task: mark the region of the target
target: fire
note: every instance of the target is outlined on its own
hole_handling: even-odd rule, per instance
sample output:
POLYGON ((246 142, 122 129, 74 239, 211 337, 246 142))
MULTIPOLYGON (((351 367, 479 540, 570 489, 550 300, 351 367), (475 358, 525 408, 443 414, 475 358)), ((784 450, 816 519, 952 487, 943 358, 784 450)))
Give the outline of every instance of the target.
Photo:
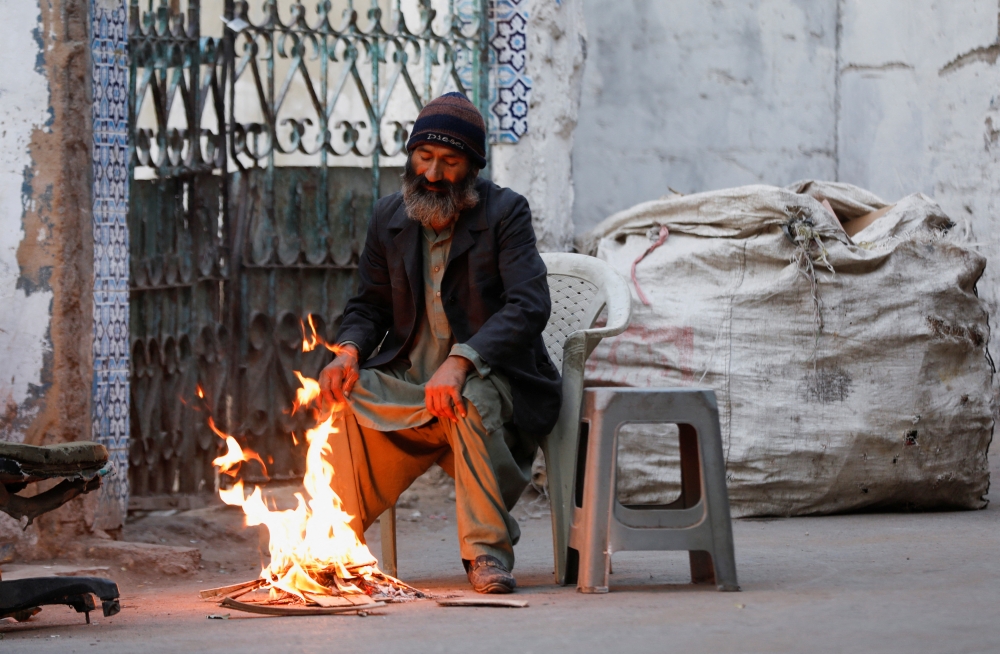
POLYGON ((224 433, 216 427, 213 419, 209 416, 208 421, 209 426, 215 434, 224 440, 227 446, 227 453, 213 460, 213 465, 219 468, 221 473, 235 476, 236 469, 242 462, 256 460, 264 469, 266 474, 266 468, 261 458, 254 452, 250 450, 244 451, 233 437, 224 433))
MULTIPOLYGON (((272 510, 265 504, 261 488, 255 487, 247 497, 242 480, 236 481, 231 488, 218 491, 224 503, 243 508, 248 526, 264 525, 268 530, 270 561, 260 574, 273 598, 292 596, 306 602, 312 601, 306 596, 324 596, 350 594, 398 593, 402 589, 417 592, 400 582, 380 572, 375 558, 351 527, 352 516, 346 512, 332 485, 335 472, 327 457, 332 453, 331 441, 340 433, 335 424, 344 407, 337 404, 323 412, 319 424, 306 431, 307 449, 303 492, 296 493, 297 507, 287 510, 272 510)), ((255 453, 242 450, 233 438, 221 433, 210 420, 210 427, 227 442, 229 452, 213 462, 223 472, 230 472, 243 461, 261 460, 255 453)), ((319 408, 320 390, 318 382, 295 371, 302 387, 297 390, 293 412, 309 407, 319 408)), ((337 351, 317 335, 310 316, 312 339, 303 339, 303 350, 307 351, 319 345, 337 351)))
POLYGON ((335 354, 339 354, 341 349, 338 345, 328 343, 319 335, 315 327, 312 314, 310 314, 307 319, 311 333, 306 335, 305 324, 301 324, 303 335, 302 351, 306 353, 311 352, 321 345, 335 354))
MULTIPOLYGON (((344 511, 341 501, 332 488, 334 468, 325 458, 331 451, 330 439, 340 431, 334 425, 336 411, 322 423, 306 432, 308 444, 303 493, 296 493, 297 507, 290 510, 272 510, 265 505, 260 487, 246 497, 242 481, 237 481, 231 489, 220 491, 220 496, 226 504, 242 507, 248 526, 264 525, 268 528, 271 560, 260 575, 272 587, 305 600, 303 593, 326 595, 366 592, 356 583, 378 572, 376 559, 350 526, 352 516, 344 511)), ((297 373, 305 383, 299 394, 300 401, 315 386, 313 400, 318 394, 318 383, 297 373)), ((243 455, 236 444, 237 451, 214 461, 221 468, 243 455)))
POLYGON ((311 404, 314 400, 318 398, 321 392, 320 387, 317 381, 303 376, 299 371, 293 371, 303 386, 296 391, 296 399, 293 404, 293 413, 311 404))
POLYGON ((256 489, 245 499, 242 483, 238 481, 232 489, 220 493, 224 502, 244 508, 247 526, 264 525, 268 529, 271 561, 261 574, 271 587, 305 599, 303 592, 321 595, 364 592, 354 581, 377 572, 377 561, 350 526, 352 516, 344 511, 340 499, 332 489, 333 467, 324 457, 331 452, 330 437, 339 432, 333 425, 334 417, 330 416, 323 423, 305 433, 308 443, 303 493, 296 493, 297 507, 291 510, 273 511, 265 505, 260 488, 256 489))

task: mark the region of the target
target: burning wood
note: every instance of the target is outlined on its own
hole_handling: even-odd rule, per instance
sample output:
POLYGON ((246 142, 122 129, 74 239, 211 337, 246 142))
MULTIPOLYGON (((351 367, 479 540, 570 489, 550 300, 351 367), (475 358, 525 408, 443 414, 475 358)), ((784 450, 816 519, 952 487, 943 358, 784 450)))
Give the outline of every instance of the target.
MULTIPOLYGON (((341 501, 332 488, 334 469, 325 456, 332 452, 329 440, 339 431, 334 425, 343 406, 337 405, 320 417, 318 425, 306 432, 308 445, 303 493, 296 493, 297 507, 291 510, 271 510, 265 505, 260 487, 256 488, 246 497, 242 480, 235 481, 230 489, 219 489, 220 498, 227 504, 241 507, 245 513, 247 526, 266 525, 269 535, 270 563, 262 570, 259 584, 248 583, 203 592, 201 596, 226 595, 226 600, 233 602, 236 597, 252 593, 257 604, 334 607, 358 605, 356 599, 363 598, 367 601, 400 602, 426 597, 423 593, 380 571, 375 558, 350 525, 352 516, 345 512, 341 501)), ((210 419, 210 428, 227 443, 227 453, 212 461, 221 473, 234 477, 242 462, 254 460, 264 465, 256 453, 240 447, 234 438, 218 430, 210 419)), ((318 382, 295 371, 302 386, 297 392, 293 413, 313 406, 321 394, 318 382)), ((336 346, 325 343, 312 328, 312 338, 303 338, 303 348, 306 352, 320 345, 335 351, 336 346)))

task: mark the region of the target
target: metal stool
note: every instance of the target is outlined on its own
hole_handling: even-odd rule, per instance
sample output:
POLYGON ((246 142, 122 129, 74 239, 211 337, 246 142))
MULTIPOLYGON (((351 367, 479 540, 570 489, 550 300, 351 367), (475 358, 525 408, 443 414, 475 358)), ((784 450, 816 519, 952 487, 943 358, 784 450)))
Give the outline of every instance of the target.
POLYGON ((693 583, 716 583, 720 591, 739 591, 735 565, 730 512, 716 399, 713 391, 697 389, 589 388, 584 391, 576 481, 576 495, 569 541, 570 548, 569 582, 576 566, 579 571, 578 591, 586 593, 607 593, 611 554, 620 551, 688 550, 693 583), (677 501, 663 506, 624 506, 616 500, 617 436, 619 427, 626 423, 673 423, 678 425, 681 466, 681 495, 677 501))

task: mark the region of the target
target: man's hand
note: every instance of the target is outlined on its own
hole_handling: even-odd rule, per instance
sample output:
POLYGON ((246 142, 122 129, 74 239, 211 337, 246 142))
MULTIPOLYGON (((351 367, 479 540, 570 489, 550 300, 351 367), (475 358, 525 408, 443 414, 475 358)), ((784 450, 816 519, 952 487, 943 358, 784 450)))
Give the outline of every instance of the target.
POLYGON ((331 404, 335 401, 345 403, 359 377, 359 368, 358 363, 359 353, 356 347, 348 344, 342 347, 340 354, 320 372, 319 383, 324 401, 331 404))
POLYGON ((459 356, 449 356, 425 385, 425 403, 428 410, 432 415, 440 419, 446 419, 457 421, 459 415, 463 418, 467 416, 467 412, 464 401, 461 395, 468 373, 475 366, 470 360, 459 356))

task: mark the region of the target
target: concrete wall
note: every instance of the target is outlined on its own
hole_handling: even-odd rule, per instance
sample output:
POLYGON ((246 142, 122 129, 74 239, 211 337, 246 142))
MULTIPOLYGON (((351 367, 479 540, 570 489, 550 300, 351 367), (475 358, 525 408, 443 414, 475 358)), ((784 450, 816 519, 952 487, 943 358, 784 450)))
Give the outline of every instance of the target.
POLYGON ((832 0, 703 1, 584 0, 589 43, 573 166, 577 193, 574 215, 577 231, 584 231, 617 210, 670 193, 668 187, 683 193, 759 182, 786 183, 802 177, 835 177, 835 77, 837 30, 836 2, 832 0))
POLYGON ((916 191, 934 197, 954 219, 967 218, 990 264, 979 288, 995 317, 1000 309, 1000 222, 996 219, 1000 203, 1000 27, 998 0, 679 0, 583 0, 589 47, 573 161, 576 196, 573 216, 579 234, 617 210, 667 194, 670 188, 687 193, 758 182, 781 185, 803 178, 835 179, 868 188, 891 202, 916 191))
POLYGON ((586 50, 586 31, 583 18, 583 0, 563 0, 558 4, 550 0, 528 0, 529 21, 527 29, 527 71, 533 84, 529 106, 528 131, 516 144, 498 144, 492 149, 493 178, 498 184, 509 187, 526 196, 532 209, 533 222, 541 251, 567 251, 572 249, 574 231, 572 213, 575 195, 572 160, 586 50))
MULTIPOLYGON (((88 21, 85 1, 31 2, 1 0, 0 9, 5 18, 0 57, 5 69, 0 78, 0 440, 45 444, 88 438, 90 425, 92 247, 90 207, 90 126, 88 21)), ((22 553, 40 554, 50 539, 37 540, 38 534, 55 535, 65 529, 76 531, 85 520, 80 510, 82 500, 45 517, 24 536, 5 515, 0 515, 0 547, 18 537, 22 553)))

